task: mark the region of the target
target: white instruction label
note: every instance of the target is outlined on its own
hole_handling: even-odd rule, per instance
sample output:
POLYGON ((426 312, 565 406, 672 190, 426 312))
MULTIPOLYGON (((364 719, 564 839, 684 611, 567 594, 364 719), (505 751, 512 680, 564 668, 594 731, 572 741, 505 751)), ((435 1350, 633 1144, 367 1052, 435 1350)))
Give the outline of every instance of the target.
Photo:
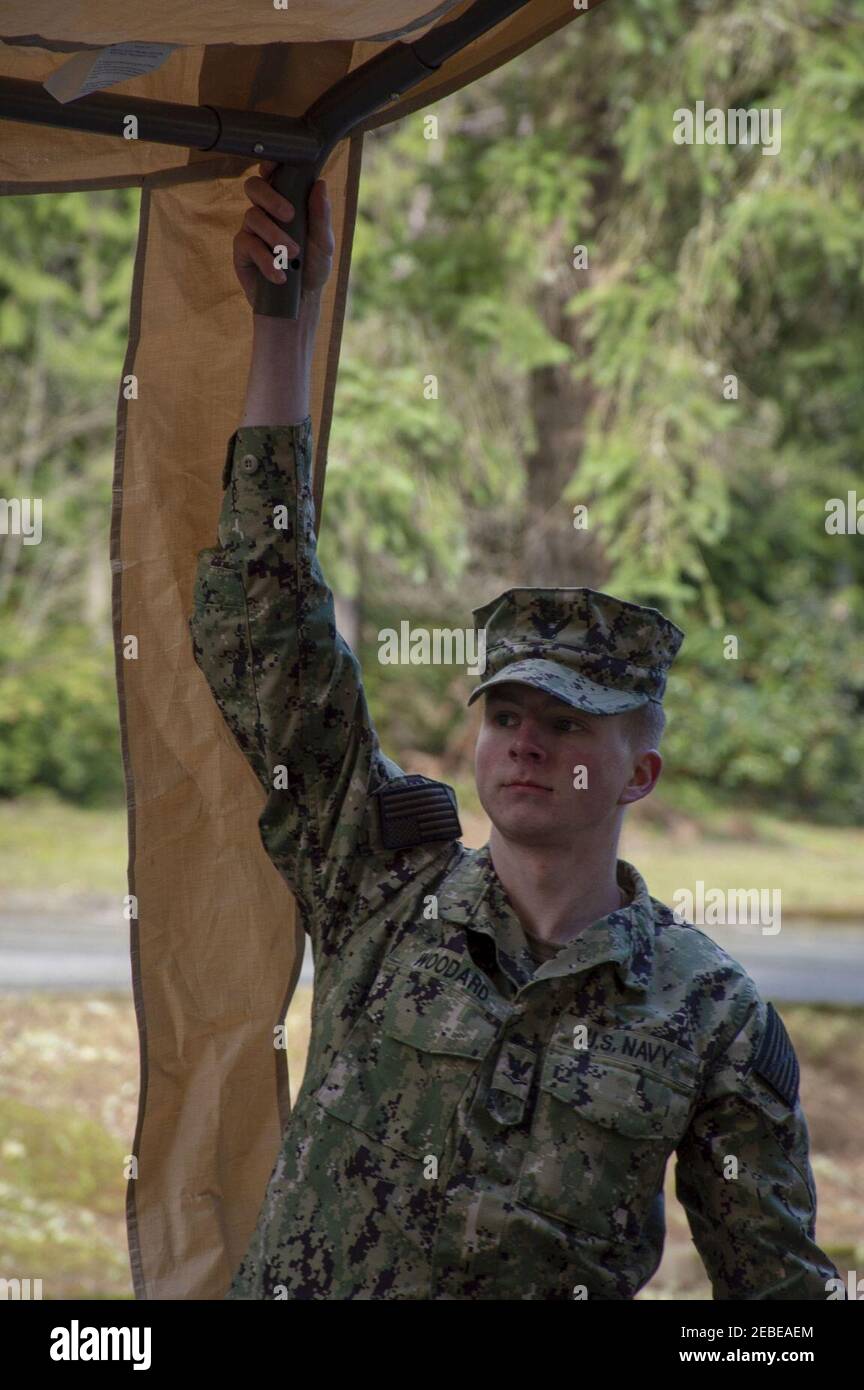
POLYGON ((66 63, 59 68, 43 83, 43 87, 63 104, 90 93, 143 75, 158 68, 178 45, 137 42, 129 42, 109 46, 100 50, 76 54, 66 63))

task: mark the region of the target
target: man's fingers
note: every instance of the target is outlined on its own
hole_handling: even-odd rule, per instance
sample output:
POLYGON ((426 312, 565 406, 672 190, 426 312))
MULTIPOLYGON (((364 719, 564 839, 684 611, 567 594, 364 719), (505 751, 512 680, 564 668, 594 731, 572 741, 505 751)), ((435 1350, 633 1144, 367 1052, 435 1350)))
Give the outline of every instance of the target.
POLYGON ((271 249, 278 245, 285 245, 290 255, 295 253, 299 249, 296 242, 275 222, 259 207, 252 207, 246 211, 243 224, 244 228, 260 237, 271 249))
POLYGON ((276 217, 288 222, 294 215, 294 206, 280 194, 264 179, 256 176, 252 176, 244 181, 244 190, 251 201, 276 217))
MULTIPOLYGON (((271 282, 284 284, 284 279, 273 265, 273 254, 276 247, 285 246, 289 259, 299 255, 299 246, 289 233, 294 211, 292 204, 274 189, 265 177, 253 176, 245 180, 244 187, 251 205, 246 211, 241 229, 234 242, 235 265, 239 272, 254 265, 271 282)), ((325 180, 316 180, 309 197, 308 251, 311 259, 307 271, 307 278, 311 268, 311 279, 328 270, 335 251, 332 216, 325 180)), ((262 175, 278 166, 273 161, 262 161, 260 167, 262 175)))
POLYGON ((259 237, 249 232, 241 230, 234 238, 234 258, 237 269, 244 269, 251 265, 256 266, 267 279, 280 284, 285 277, 274 267, 272 256, 259 237))

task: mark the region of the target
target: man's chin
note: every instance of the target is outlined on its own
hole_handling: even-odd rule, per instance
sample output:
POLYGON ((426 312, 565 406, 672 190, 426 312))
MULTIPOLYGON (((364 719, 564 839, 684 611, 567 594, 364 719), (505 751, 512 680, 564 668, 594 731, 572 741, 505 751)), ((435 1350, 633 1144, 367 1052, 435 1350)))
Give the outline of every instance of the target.
POLYGON ((555 815, 550 807, 528 807, 516 809, 510 807, 489 816, 498 833, 513 842, 528 844, 550 844, 556 837, 555 832, 560 833, 562 828, 560 816, 555 815))

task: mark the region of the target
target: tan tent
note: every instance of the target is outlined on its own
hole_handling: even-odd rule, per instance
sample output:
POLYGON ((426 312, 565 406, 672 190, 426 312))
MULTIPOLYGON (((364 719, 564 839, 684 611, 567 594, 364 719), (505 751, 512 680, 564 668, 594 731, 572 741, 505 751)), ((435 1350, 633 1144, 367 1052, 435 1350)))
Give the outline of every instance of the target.
POLYGON ((191 7, 160 0, 119 7, 111 0, 64 6, 53 0, 4 0, 0 26, 0 191, 7 194, 141 186, 142 200, 124 381, 134 373, 138 396, 120 386, 112 525, 113 623, 129 824, 129 891, 138 913, 131 926, 132 973, 141 1047, 141 1093, 126 1211, 134 1285, 139 1299, 221 1298, 246 1249, 291 1107, 285 1053, 272 1047, 273 1029, 284 1017, 299 975, 304 939, 291 896, 261 846, 257 826, 263 791, 235 744, 193 659, 187 625, 196 553, 214 542, 226 442, 240 419, 251 341, 251 314, 231 268, 230 243, 248 204, 241 184, 264 154, 208 150, 73 128, 91 84, 135 112, 137 99, 297 117, 335 84, 395 43, 405 46, 471 12, 483 18, 485 30, 400 94, 390 94, 333 147, 320 173, 327 180, 336 234, 336 265, 321 309, 311 404, 315 442, 315 496, 320 518, 327 446, 350 264, 364 132, 429 107, 541 41, 590 8, 568 0, 305 0, 301 3, 212 0, 191 7), (52 77, 48 117, 24 101, 22 81, 38 88, 52 77), (138 637, 138 659, 123 659, 124 636, 138 637), (174 45, 164 55, 140 45, 174 45))

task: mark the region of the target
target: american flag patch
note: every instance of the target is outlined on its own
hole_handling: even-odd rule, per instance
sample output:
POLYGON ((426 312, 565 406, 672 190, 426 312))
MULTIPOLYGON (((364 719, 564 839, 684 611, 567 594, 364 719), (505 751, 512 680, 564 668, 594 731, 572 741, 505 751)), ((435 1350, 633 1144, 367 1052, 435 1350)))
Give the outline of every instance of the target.
POLYGON ((752 1071, 760 1076, 793 1110, 797 1102, 799 1086, 800 1070, 794 1048, 782 1020, 772 1004, 768 1002, 766 1027, 756 1056, 752 1065, 752 1071))
POLYGON ((374 794, 378 797, 382 842, 385 847, 395 849, 431 842, 458 839, 463 833, 458 816, 455 793, 448 785, 416 774, 388 782, 374 794))

